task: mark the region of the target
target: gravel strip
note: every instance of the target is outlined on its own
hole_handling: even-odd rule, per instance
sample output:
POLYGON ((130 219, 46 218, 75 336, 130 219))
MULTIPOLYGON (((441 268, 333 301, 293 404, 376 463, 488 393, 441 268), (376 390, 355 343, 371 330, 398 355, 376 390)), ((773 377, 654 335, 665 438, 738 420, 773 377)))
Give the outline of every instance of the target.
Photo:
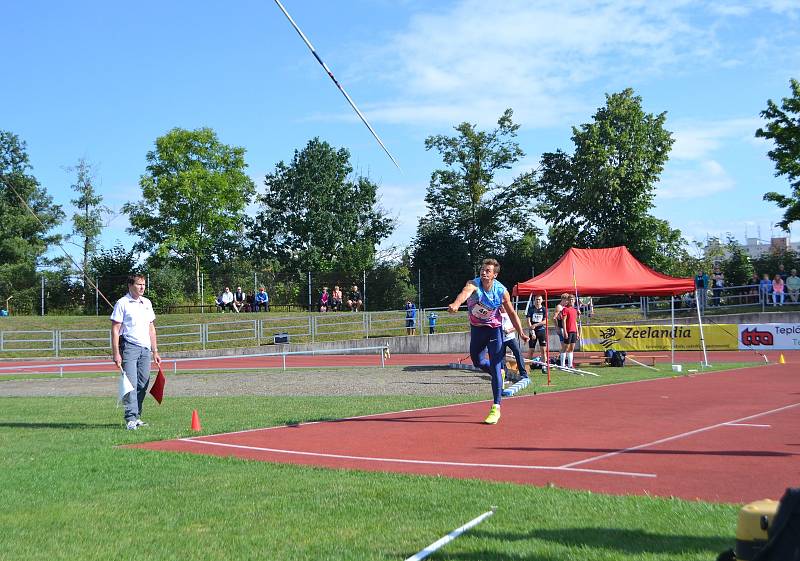
MULTIPOLYGON (((257 372, 214 373, 208 374, 167 374, 166 396, 182 397, 209 396, 339 396, 406 395, 434 396, 445 395, 472 395, 479 399, 492 397, 488 374, 451 369, 443 366, 407 366, 401 367, 371 368, 266 370, 257 372)), ((118 384, 117 375, 99 378, 60 378, 0 381, 0 397, 37 397, 60 396, 107 397, 116 395, 118 384)), ((156 377, 152 373, 151 382, 156 377)))

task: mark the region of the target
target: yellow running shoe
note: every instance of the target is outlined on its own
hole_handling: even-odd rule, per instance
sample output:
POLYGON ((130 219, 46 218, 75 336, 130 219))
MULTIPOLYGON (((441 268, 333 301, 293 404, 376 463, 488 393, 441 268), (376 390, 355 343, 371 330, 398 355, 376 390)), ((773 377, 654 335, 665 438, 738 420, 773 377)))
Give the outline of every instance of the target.
POLYGON ((497 424, 499 420, 501 415, 500 410, 500 406, 495 404, 491 406, 490 412, 484 422, 486 424, 493 424, 491 425, 497 424))

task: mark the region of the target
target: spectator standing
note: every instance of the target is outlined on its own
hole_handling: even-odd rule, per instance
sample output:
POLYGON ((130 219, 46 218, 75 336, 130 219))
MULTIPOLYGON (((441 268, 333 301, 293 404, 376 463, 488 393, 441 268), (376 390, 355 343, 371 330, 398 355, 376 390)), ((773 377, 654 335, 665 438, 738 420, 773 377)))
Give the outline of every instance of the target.
POLYGON ((242 290, 242 286, 238 286, 234 293, 234 297, 232 305, 233 309, 236 313, 240 313, 242 310, 247 311, 246 307, 247 305, 247 296, 242 290))
POLYGON ((429 334, 434 334, 435 332, 436 324, 438 317, 438 316, 435 311, 431 311, 428 316, 429 326, 429 334))
POLYGON ((360 310, 363 305, 363 299, 361 294, 358 289, 357 285, 353 285, 348 295, 348 301, 347 303, 350 311, 356 312, 360 310))
MULTIPOLYGON (((517 368, 521 379, 528 378, 528 374, 518 341, 516 337, 515 328, 509 314, 503 309, 501 309, 502 326, 503 336, 503 350, 502 354, 505 356, 505 350, 510 349, 514 357, 517 364, 517 368)), ((509 375, 507 367, 505 377, 507 381, 511 381, 509 375)))
POLYGON ((160 364, 161 358, 158 352, 157 337, 154 325, 155 317, 151 301, 144 297, 146 284, 144 276, 135 274, 128 277, 128 293, 117 301, 110 317, 111 323, 111 341, 113 362, 119 367, 135 389, 124 396, 123 401, 126 430, 135 430, 146 425, 141 419, 142 405, 148 388, 151 359, 160 364))
POLYGON ((341 311, 342 306, 343 302, 343 297, 341 289, 338 285, 335 285, 331 295, 331 310, 336 312, 341 311))
POLYGON ((787 278, 785 282, 786 288, 788 292, 789 297, 792 303, 797 303, 800 295, 800 277, 797 276, 797 269, 791 269, 791 274, 787 278))
POLYGON ((533 300, 526 313, 526 317, 530 333, 528 358, 532 360, 538 342, 539 347, 543 354, 544 364, 549 364, 549 359, 547 349, 547 323, 546 310, 543 301, 543 296, 537 294, 533 300))
POLYGON ((404 308, 405 310, 405 317, 406 335, 415 335, 416 312, 416 308, 414 303, 410 299, 406 301, 404 308))
POLYGON ((721 296, 723 291, 724 283, 724 275, 718 266, 715 266, 714 270, 711 277, 712 287, 712 305, 717 306, 721 306, 721 296))
POLYGON ((702 269, 694 278, 698 301, 701 311, 704 311, 707 303, 707 290, 709 286, 709 277, 702 269))
POLYGON ((556 306, 553 318, 560 342, 559 359, 559 364, 562 364, 562 357, 565 352, 566 345, 564 337, 563 320, 560 312, 565 308, 570 293, 562 293, 560 302, 556 306))
POLYGON ((772 284, 767 273, 764 273, 762 278, 759 283, 759 290, 760 302, 764 307, 768 304, 771 292, 772 292, 772 284))
POLYGON ((784 302, 784 294, 785 284, 783 279, 779 273, 774 276, 772 283, 772 292, 773 306, 783 306, 784 302))
POLYGON ((580 338, 580 333, 578 321, 579 311, 575 306, 575 296, 568 293, 566 302, 560 313, 563 325, 564 339, 564 350, 560 357, 560 364, 562 367, 566 366, 570 368, 574 368, 573 355, 575 345, 580 338))
POLYGON ((319 304, 319 312, 323 313, 328 311, 330 296, 328 292, 328 287, 323 287, 322 293, 320 297, 319 304))
POLYGON ((778 273, 781 277, 785 284, 785 282, 789 275, 788 274, 785 269, 784 263, 780 263, 778 266, 778 273))
POLYGON ((269 298, 264 286, 260 286, 259 289, 254 298, 254 305, 255 311, 265 311, 265 312, 269 310, 269 298))
POLYGON ((749 284, 749 296, 748 302, 753 303, 759 303, 759 288, 760 280, 758 274, 754 273, 753 274, 750 279, 749 284))

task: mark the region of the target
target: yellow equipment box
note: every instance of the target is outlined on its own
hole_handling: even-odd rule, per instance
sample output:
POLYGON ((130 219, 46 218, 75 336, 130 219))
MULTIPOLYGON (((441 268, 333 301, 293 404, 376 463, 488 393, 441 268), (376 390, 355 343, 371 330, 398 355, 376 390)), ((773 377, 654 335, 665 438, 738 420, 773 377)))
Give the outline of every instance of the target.
POLYGON ((779 505, 778 501, 764 499, 747 504, 739 511, 736 535, 736 545, 735 549, 736 559, 742 561, 750 561, 766 544, 768 540, 768 530, 774 519, 779 505))

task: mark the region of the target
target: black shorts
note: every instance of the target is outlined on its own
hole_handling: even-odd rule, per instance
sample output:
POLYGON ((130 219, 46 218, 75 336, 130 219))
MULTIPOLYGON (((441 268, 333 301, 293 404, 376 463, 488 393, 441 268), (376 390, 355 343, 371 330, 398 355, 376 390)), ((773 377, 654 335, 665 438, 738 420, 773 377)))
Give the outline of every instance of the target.
POLYGON ((413 319, 406 319, 406 328, 414 328, 415 320, 413 319))
POLYGON ((537 342, 543 350, 546 346, 546 330, 535 330, 529 340, 528 343, 530 349, 535 349, 537 342))
POLYGON ((567 335, 566 339, 564 341, 565 344, 573 344, 577 342, 577 333, 575 332, 569 332, 567 335))

